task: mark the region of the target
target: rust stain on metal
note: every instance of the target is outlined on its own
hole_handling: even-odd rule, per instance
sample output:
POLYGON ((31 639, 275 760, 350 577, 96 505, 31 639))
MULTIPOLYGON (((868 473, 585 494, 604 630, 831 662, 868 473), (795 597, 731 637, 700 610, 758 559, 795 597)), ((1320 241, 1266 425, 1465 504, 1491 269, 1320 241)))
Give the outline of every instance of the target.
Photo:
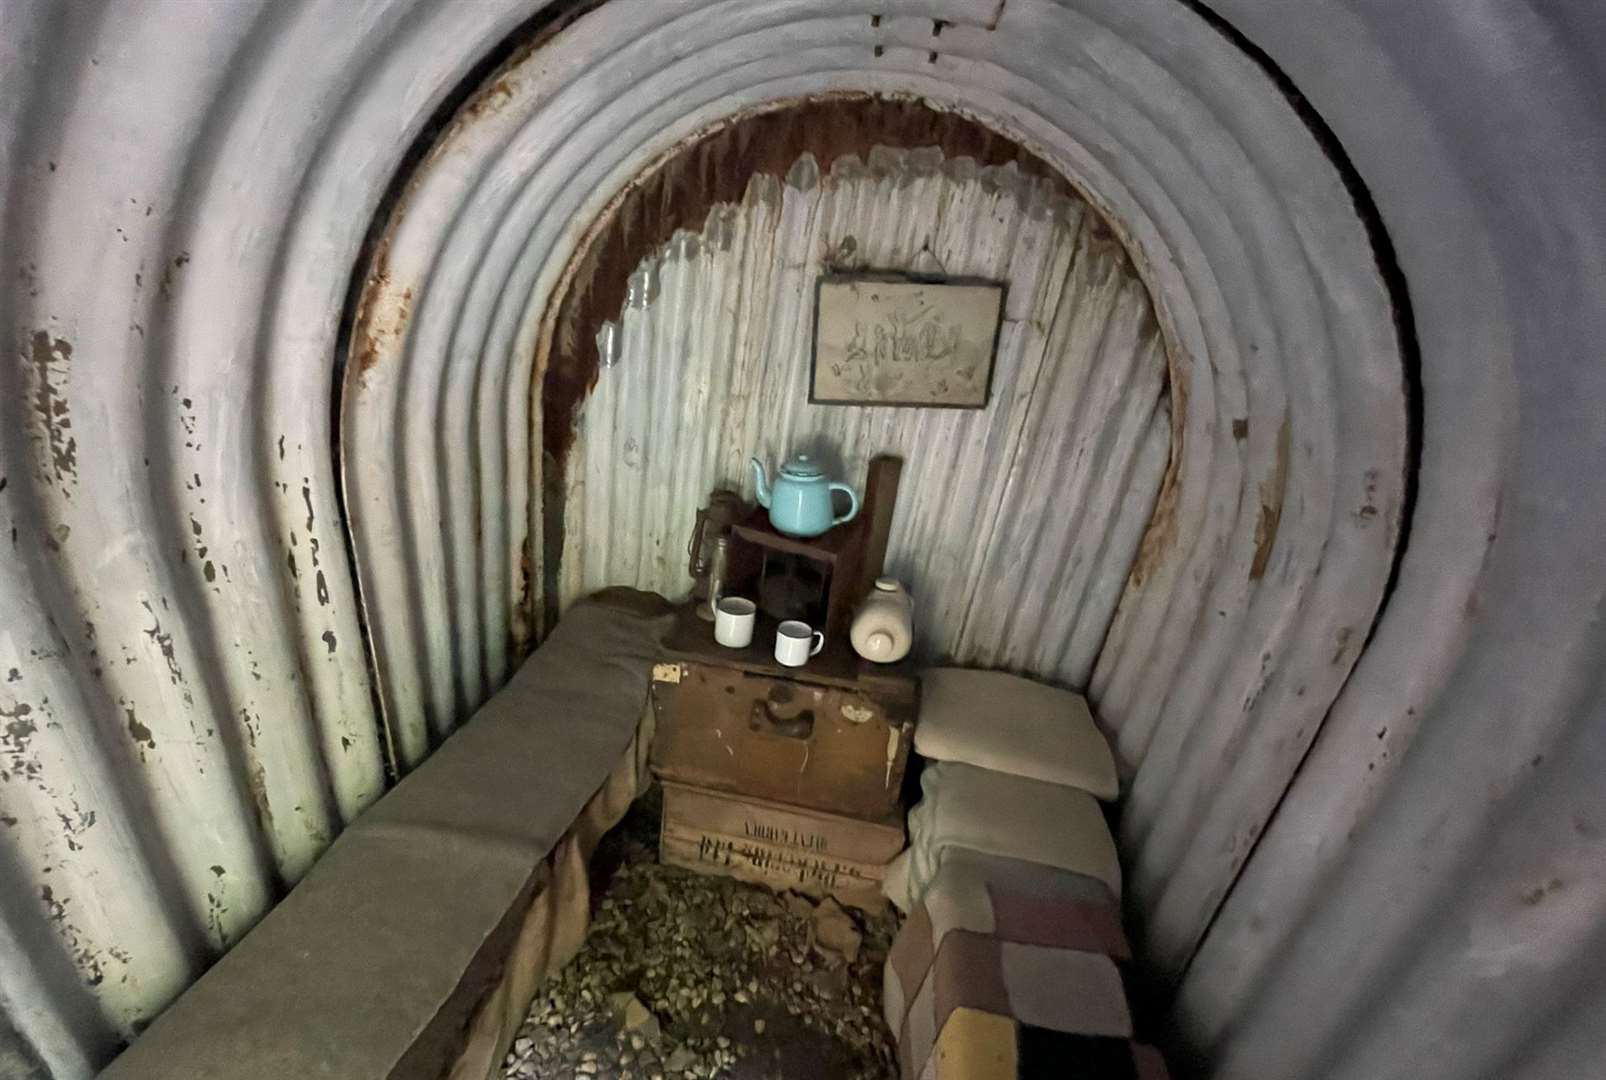
POLYGON ((388 258, 391 237, 388 232, 376 248, 371 271, 359 302, 353 337, 355 344, 355 366, 359 379, 377 364, 387 345, 399 342, 405 335, 411 312, 413 290, 411 286, 403 288, 399 294, 393 294, 388 258))
POLYGON ((600 365, 594 339, 603 322, 617 318, 625 303, 629 280, 638 264, 680 230, 701 232, 711 211, 720 205, 740 202, 753 178, 767 175, 781 182, 800 158, 811 154, 824 176, 838 158, 853 155, 865 160, 875 146, 903 149, 935 147, 947 158, 969 157, 982 166, 1014 164, 1026 175, 1051 180, 1068 193, 1074 190, 1062 176, 1031 150, 963 113, 936 109, 918 99, 839 91, 787 102, 772 103, 725 119, 673 146, 612 200, 589 229, 564 272, 537 346, 536 377, 541 380, 544 448, 560 469, 574 438, 574 417, 595 384, 600 365))
POLYGON ((1181 500, 1180 471, 1189 388, 1186 371, 1178 361, 1168 341, 1167 356, 1171 402, 1171 428, 1170 455, 1155 506, 1128 575, 1126 589, 1140 588, 1159 566, 1172 549, 1177 533, 1177 511, 1181 500))
POLYGON ((464 107, 463 114, 465 119, 471 121, 480 119, 487 114, 497 112, 514 98, 514 84, 507 75, 495 80, 475 95, 464 107))
POLYGON ((495 69, 482 87, 474 92, 455 113, 442 136, 436 139, 429 157, 448 151, 458 130, 497 113, 513 100, 519 87, 516 76, 532 55, 581 17, 600 6, 605 0, 570 0, 566 5, 561 1, 549 7, 566 7, 566 11, 544 12, 539 29, 516 47, 495 69))
POLYGON ((1278 531, 1286 487, 1291 431, 1289 418, 1285 415, 1279 430, 1276 459, 1272 472, 1259 486, 1260 516, 1256 527, 1255 552, 1249 573, 1250 581, 1260 580, 1266 570, 1278 531))
POLYGON ((483 87, 470 96, 445 124, 425 133, 431 146, 402 187, 393 204, 386 208, 387 222, 368 259, 369 269, 357 302, 351 339, 351 357, 358 379, 379 362, 387 336, 398 340, 405 331, 414 294, 411 284, 397 296, 388 265, 389 250, 397 228, 406 217, 409 204, 434 165, 454 151, 457 133, 500 112, 517 97, 520 85, 516 73, 529 57, 582 15, 599 6, 602 0, 573 0, 561 12, 543 13, 541 28, 520 45, 491 73, 483 87), (389 303, 395 305, 394 317, 384 321, 378 316, 389 303))
POLYGON ((389 229, 378 243, 372 261, 372 267, 362 290, 354 323, 353 342, 353 358, 358 376, 362 376, 378 362, 380 341, 371 327, 371 315, 373 304, 389 285, 388 258, 391 236, 389 229))

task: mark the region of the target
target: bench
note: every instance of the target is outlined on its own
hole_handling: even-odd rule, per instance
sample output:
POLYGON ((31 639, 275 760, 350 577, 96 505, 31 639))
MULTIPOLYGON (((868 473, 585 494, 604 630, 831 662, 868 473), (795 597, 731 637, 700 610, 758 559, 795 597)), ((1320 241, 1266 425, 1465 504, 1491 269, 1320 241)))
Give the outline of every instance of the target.
POLYGON ((615 598, 579 602, 508 683, 426 761, 349 826, 292 892, 101 1074, 104 1080, 262 1080, 268 1078, 363 1080, 485 1080, 504 1056, 542 974, 567 962, 578 948, 590 913, 585 863, 602 832, 616 823, 645 785, 652 710, 645 708, 651 664, 668 623, 643 602, 615 598))

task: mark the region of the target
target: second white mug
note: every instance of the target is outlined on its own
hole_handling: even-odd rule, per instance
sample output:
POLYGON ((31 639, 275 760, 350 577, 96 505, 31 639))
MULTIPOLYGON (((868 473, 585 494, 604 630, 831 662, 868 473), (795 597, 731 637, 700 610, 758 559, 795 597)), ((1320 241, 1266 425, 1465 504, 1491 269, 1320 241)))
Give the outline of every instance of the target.
POLYGON ((818 654, 824 646, 824 636, 822 632, 815 631, 806 623, 796 620, 787 620, 779 624, 775 640, 775 659, 784 666, 803 667, 810 657, 818 654))

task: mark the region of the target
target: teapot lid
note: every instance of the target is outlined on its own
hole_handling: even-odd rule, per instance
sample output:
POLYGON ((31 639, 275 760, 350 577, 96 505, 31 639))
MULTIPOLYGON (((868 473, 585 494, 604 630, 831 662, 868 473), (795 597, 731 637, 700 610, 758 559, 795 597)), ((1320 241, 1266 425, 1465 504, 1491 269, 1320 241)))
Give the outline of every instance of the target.
POLYGON ((813 479, 825 476, 823 469, 806 453, 798 453, 784 463, 781 468, 781 474, 787 477, 795 479, 813 479))

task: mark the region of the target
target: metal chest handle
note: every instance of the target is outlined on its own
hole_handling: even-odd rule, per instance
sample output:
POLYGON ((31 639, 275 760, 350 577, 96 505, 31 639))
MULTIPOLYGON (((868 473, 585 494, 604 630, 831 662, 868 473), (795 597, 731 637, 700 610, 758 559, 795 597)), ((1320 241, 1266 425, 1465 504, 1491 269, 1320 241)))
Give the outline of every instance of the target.
POLYGON ((815 718, 813 709, 805 709, 791 717, 781 717, 776 715, 766 701, 760 700, 754 702, 749 722, 753 730, 784 737, 803 740, 811 739, 815 718))

